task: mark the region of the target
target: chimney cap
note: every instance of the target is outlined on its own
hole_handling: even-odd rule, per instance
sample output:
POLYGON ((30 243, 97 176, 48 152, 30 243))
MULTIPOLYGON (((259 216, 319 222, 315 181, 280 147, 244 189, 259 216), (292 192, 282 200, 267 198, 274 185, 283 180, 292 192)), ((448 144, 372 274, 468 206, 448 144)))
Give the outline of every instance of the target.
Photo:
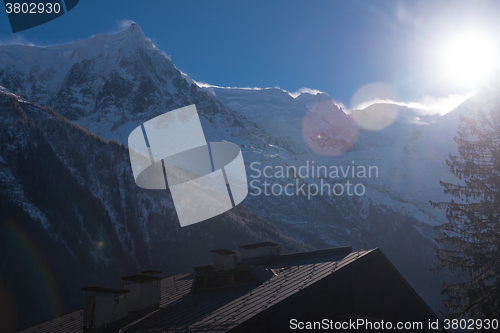
POLYGON ((158 275, 162 273, 161 271, 156 270, 152 269, 154 270, 147 270, 139 272, 142 274, 149 275, 158 275))
POLYGON ((250 250, 263 247, 278 246, 276 243, 267 241, 268 242, 263 242, 238 246, 242 249, 246 250, 250 250))
POLYGON ((216 254, 225 255, 229 255, 238 254, 234 251, 233 251, 225 249, 214 249, 216 250, 212 250, 210 251, 216 254))
POLYGON ((118 295, 124 294, 130 292, 129 290, 125 289, 110 288, 95 286, 89 286, 91 287, 87 287, 81 288, 82 291, 98 293, 101 293, 118 295))
POLYGON ((138 274, 140 275, 134 275, 122 277, 121 279, 127 281, 136 282, 140 282, 140 283, 144 282, 148 282, 161 280, 161 278, 148 275, 144 275, 138 274))

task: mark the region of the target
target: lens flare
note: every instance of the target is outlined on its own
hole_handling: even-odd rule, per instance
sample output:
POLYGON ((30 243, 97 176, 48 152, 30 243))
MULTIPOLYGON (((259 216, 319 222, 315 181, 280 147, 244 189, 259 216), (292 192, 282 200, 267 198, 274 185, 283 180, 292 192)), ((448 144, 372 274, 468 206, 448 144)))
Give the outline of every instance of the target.
POLYGON ((355 110, 352 112, 352 116, 358 124, 362 128, 370 130, 381 130, 387 127, 393 123, 397 119, 398 115, 399 106, 394 104, 380 103, 376 104, 373 104, 361 110, 355 110))
POLYGON ((13 294, 11 292, 8 287, 5 283, 0 276, 0 310, 2 314, 2 320, 0 320, 0 332, 16 332, 16 324, 17 318, 16 309, 17 309, 13 294))
POLYGON ((23 229, 16 220, 10 219, 5 221, 0 221, 0 234, 8 238, 16 249, 18 256, 23 259, 22 267, 28 267, 33 274, 32 278, 32 282, 46 301, 43 308, 46 317, 57 317, 63 313, 63 308, 62 299, 54 276, 49 263, 43 251, 39 248, 34 240, 23 229))
POLYGON ((380 101, 392 101, 396 100, 396 95, 391 87, 384 83, 376 82, 362 86, 353 96, 351 100, 351 104, 353 108, 352 116, 356 123, 362 128, 370 130, 381 130, 392 124, 397 118, 399 109, 397 105, 384 103, 380 103, 380 101))
POLYGON ((353 120, 340 109, 333 101, 329 100, 318 103, 311 108, 303 119, 302 129, 303 137, 306 142, 313 151, 321 155, 336 156, 346 151, 352 147, 356 141, 359 129, 353 120))

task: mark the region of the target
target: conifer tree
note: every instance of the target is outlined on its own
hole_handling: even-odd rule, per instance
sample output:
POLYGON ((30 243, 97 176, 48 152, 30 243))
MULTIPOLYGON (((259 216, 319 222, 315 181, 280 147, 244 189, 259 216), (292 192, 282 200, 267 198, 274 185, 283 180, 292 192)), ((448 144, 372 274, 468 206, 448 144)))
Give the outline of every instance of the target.
POLYGON ((467 116, 460 115, 461 124, 455 138, 458 148, 458 156, 450 155, 446 162, 451 172, 458 178, 457 183, 440 182, 444 188, 444 192, 455 197, 457 201, 430 203, 436 207, 446 209, 447 223, 435 227, 444 233, 443 237, 436 240, 443 245, 436 249, 438 261, 434 272, 450 271, 461 276, 461 282, 453 284, 444 283, 442 294, 446 295, 444 304, 448 312, 442 314, 449 318, 469 318, 474 319, 487 318, 491 319, 500 318, 500 92, 493 88, 475 95, 476 102, 467 116))

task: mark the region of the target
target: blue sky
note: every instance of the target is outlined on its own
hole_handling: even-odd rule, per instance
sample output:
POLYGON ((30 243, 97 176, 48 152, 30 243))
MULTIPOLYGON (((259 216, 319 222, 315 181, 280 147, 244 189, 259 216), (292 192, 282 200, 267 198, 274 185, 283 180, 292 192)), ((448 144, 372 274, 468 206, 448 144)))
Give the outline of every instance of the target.
POLYGON ((223 86, 258 87, 280 87, 289 91, 307 87, 327 92, 337 101, 351 107, 353 97, 360 88, 375 82, 383 86, 387 94, 379 97, 405 102, 416 102, 427 96, 445 97, 451 94, 465 94, 476 89, 479 83, 456 80, 441 73, 442 61, 440 54, 447 41, 459 37, 468 31, 486 35, 496 43, 500 29, 500 1, 338 1, 334 0, 292 1, 193 1, 81 0, 77 7, 64 16, 38 27, 15 34, 11 33, 6 14, 0 14, 0 43, 33 43, 37 45, 59 44, 85 38, 101 32, 108 33, 119 30, 124 20, 133 20, 139 24, 147 37, 151 38, 157 47, 171 56, 176 66, 197 81, 223 86))

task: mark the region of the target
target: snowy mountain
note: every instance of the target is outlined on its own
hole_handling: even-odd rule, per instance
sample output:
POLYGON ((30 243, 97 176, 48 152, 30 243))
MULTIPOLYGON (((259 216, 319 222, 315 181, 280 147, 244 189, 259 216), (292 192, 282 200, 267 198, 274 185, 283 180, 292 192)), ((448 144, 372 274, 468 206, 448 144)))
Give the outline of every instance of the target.
POLYGON ((281 147, 300 155, 308 154, 310 150, 321 151, 331 155, 336 155, 349 148, 354 142, 356 130, 348 116, 339 108, 326 93, 314 95, 307 93, 302 93, 294 99, 289 93, 277 88, 257 89, 248 89, 208 87, 207 90, 229 107, 239 112, 247 118, 257 124, 278 139, 281 147))
MULTIPOLYGON (((211 94, 193 84, 175 68, 171 61, 161 54, 143 34, 138 25, 132 24, 129 28, 116 34, 95 36, 89 39, 66 45, 45 48, 18 46, 0 46, 0 79, 3 85, 20 95, 41 105, 47 105, 73 122, 102 137, 124 143, 131 130, 143 122, 167 111, 190 104, 196 104, 207 140, 212 141, 225 140, 239 144, 242 149, 247 167, 253 162, 259 162, 264 167, 268 165, 281 165, 295 156, 298 150, 305 152, 306 146, 301 147, 285 140, 294 136, 280 138, 271 136, 249 119, 222 104, 211 94)), ((313 209, 305 198, 295 198, 296 204, 285 203, 294 209, 274 209, 268 198, 255 197, 255 205, 266 207, 263 213, 293 224, 313 220, 313 209)), ((336 231, 329 240, 332 245, 343 241, 336 231)), ((328 206, 323 209, 337 210, 329 203, 320 203, 328 206)))
POLYGON ((294 152, 292 164, 302 165, 307 161, 315 161, 316 165, 337 166, 361 165, 378 167, 378 177, 363 179, 367 189, 365 198, 376 204, 389 207, 404 214, 409 214, 419 220, 432 225, 444 222, 444 213, 429 206, 429 200, 437 201, 446 199, 438 180, 454 181, 445 163, 448 153, 456 153, 456 145, 453 140, 458 128, 458 114, 463 112, 470 102, 466 102, 454 111, 444 116, 438 115, 426 115, 422 111, 392 104, 374 104, 363 110, 354 110, 347 114, 326 94, 313 94, 304 92, 294 98, 285 91, 277 88, 254 90, 231 88, 211 87, 205 88, 225 104, 265 129, 267 133, 290 144, 287 149, 294 152), (380 120, 374 117, 377 113, 388 118, 386 127, 376 130, 366 129, 359 125, 359 119, 364 119, 366 127, 377 127, 380 120), (292 142, 299 148, 294 148, 292 142))
MULTIPOLYGON (((50 47, 34 47, 19 45, 0 46, 0 80, 3 86, 31 101, 50 107, 73 122, 106 139, 110 139, 126 144, 128 136, 132 130, 145 121, 170 110, 191 104, 196 104, 206 131, 208 140, 218 141, 228 136, 217 130, 211 132, 209 128, 228 127, 242 121, 242 117, 231 112, 218 101, 188 82, 169 60, 144 35, 140 27, 134 23, 128 28, 118 33, 107 35, 99 34, 89 39, 69 44, 50 47)), ((231 133, 238 142, 252 137, 255 142, 261 140, 264 144, 273 143, 272 139, 251 123, 244 126, 232 126, 239 131, 231 133)))
MULTIPOLYGON (((441 196, 438 180, 446 179, 443 153, 451 147, 454 131, 449 122, 423 117, 416 122, 418 112, 400 106, 397 121, 382 131, 364 130, 326 94, 305 92, 295 97, 279 89, 231 89, 215 87, 201 88, 185 75, 148 40, 135 23, 117 34, 99 35, 71 44, 50 47, 0 46, 0 105, 0 159, 2 220, 13 220, 39 243, 63 289, 67 309, 75 308, 80 299, 76 295, 83 284, 111 281, 124 272, 148 267, 162 270, 166 273, 189 271, 193 264, 209 263, 208 251, 215 247, 233 248, 244 243, 270 239, 284 245, 286 249, 319 248, 341 245, 380 247, 403 274, 433 308, 439 307, 440 278, 428 272, 432 262, 435 231, 431 228, 442 216, 430 209, 429 201, 441 196), (250 187, 250 195, 235 209, 211 220, 180 229, 169 192, 138 189, 133 180, 125 144, 131 130, 155 116, 189 104, 196 104, 207 141, 231 141, 242 147, 250 187), (303 176, 300 172, 277 176, 279 169, 311 165, 330 167, 378 166, 377 177, 359 179, 349 171, 336 177, 303 176), (365 195, 318 195, 309 197, 296 189, 322 185, 322 180, 330 185, 362 182, 366 188, 365 195), (294 185, 293 194, 267 195, 273 186, 284 186, 294 185), (81 267, 69 277, 65 265, 81 267), (435 143, 443 135, 442 145, 435 143)), ((13 285, 23 267, 1 278, 13 285)), ((2 261, 2 273, 13 269, 15 263, 2 261)), ((23 304, 24 320, 33 308, 23 304)), ((6 243, 4 251, 12 251, 14 245, 6 243)))

